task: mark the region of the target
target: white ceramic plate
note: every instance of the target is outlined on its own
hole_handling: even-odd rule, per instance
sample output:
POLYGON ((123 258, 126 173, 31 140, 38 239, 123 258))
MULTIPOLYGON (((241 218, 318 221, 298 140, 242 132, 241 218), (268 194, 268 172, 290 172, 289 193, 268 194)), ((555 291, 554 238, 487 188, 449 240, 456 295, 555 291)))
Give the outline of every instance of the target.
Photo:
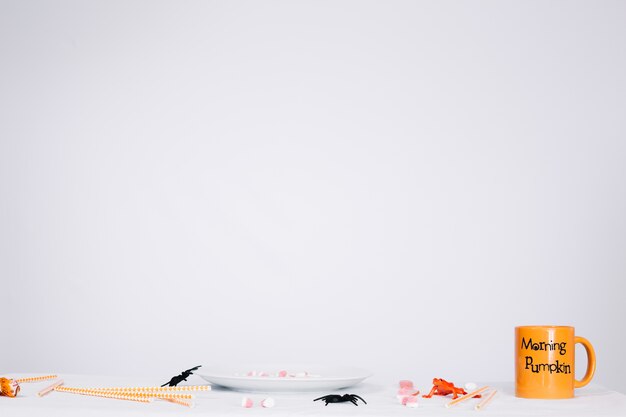
POLYGON ((263 366, 249 367, 205 366, 195 373, 210 383, 235 390, 253 392, 303 392, 336 390, 352 386, 359 383, 372 375, 369 371, 357 368, 345 367, 301 366, 296 367, 290 366, 282 368, 263 366), (297 375, 306 372, 310 376, 294 376, 282 377, 274 376, 284 369, 291 375, 297 375), (246 376, 250 371, 265 372, 272 376, 246 376))

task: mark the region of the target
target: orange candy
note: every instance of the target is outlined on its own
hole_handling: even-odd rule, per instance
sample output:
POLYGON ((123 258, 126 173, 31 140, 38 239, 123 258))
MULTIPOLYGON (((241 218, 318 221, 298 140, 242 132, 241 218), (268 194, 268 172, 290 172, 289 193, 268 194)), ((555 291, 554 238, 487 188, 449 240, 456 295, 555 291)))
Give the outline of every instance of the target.
POLYGON ((19 392, 20 388, 19 384, 15 380, 9 379, 2 377, 0 377, 0 395, 5 396, 12 397, 16 397, 19 392))

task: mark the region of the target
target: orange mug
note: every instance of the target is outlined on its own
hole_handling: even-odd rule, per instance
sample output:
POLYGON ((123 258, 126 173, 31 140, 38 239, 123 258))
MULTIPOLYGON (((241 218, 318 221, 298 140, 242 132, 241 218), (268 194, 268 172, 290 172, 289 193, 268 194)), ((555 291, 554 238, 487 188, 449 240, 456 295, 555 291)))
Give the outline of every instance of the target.
POLYGON ((515 328, 515 342, 516 376, 515 393, 517 397, 544 399, 561 399, 574 397, 574 389, 583 387, 588 384, 594 375, 596 363, 594 350, 590 342, 582 337, 575 336, 574 327, 566 326, 520 326, 515 328), (575 360, 575 343, 581 343, 585 348, 587 355, 587 370, 582 380, 576 380, 574 368, 575 360))

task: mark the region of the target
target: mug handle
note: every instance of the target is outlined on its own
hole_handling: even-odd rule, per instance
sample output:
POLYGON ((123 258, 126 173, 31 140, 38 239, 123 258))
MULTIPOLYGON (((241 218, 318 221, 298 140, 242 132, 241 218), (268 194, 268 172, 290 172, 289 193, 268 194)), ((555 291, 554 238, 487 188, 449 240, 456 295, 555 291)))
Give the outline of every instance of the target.
POLYGON ((588 384, 591 380, 595 372, 596 365, 596 361, 595 352, 590 342, 586 339, 582 337, 576 336, 574 342, 582 344, 586 351, 587 357, 587 369, 585 375, 581 381, 574 380, 574 387, 579 388, 583 387, 588 384))

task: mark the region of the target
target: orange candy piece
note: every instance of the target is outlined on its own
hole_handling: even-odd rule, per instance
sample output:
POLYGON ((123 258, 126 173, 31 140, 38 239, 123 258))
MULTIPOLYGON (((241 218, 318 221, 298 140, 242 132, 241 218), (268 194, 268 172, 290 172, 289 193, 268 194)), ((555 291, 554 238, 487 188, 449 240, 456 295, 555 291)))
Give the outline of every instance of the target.
POLYGON ((5 396, 12 397, 16 397, 19 392, 20 388, 19 384, 15 380, 9 379, 2 377, 0 377, 0 395, 5 396))

